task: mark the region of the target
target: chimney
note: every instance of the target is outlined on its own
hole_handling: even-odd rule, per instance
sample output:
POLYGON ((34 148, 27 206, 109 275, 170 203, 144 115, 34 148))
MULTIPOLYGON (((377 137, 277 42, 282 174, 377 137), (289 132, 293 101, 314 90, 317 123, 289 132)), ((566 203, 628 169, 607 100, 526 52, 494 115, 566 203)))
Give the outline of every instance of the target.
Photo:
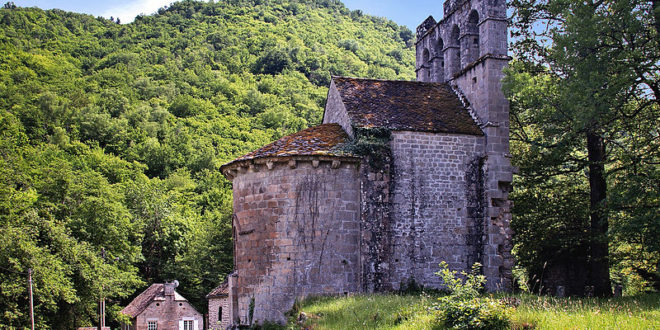
POLYGON ((174 282, 169 283, 165 283, 164 286, 165 296, 173 296, 174 294, 174 289, 179 286, 177 285, 179 284, 177 280, 172 281, 174 282))

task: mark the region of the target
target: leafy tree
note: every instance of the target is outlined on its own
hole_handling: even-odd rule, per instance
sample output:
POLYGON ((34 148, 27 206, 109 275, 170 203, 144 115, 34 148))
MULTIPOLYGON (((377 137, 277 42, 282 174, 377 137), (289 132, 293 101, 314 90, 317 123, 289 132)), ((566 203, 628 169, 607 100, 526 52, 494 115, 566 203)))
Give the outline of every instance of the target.
MULTIPOLYGON (((571 180, 583 180, 589 187, 589 219, 586 263, 588 267, 587 282, 595 287, 595 294, 601 296, 611 295, 609 244, 613 233, 611 225, 616 225, 616 231, 626 231, 624 223, 641 222, 645 230, 633 236, 657 235, 657 218, 635 215, 634 206, 644 206, 640 213, 658 212, 658 199, 643 197, 658 193, 658 184, 638 186, 637 175, 645 176, 645 182, 657 183, 658 141, 656 122, 659 117, 660 75, 660 51, 657 25, 656 2, 633 0, 622 1, 512 0, 514 35, 517 39, 513 48, 521 62, 512 66, 505 83, 512 106, 512 133, 519 144, 528 146, 531 153, 521 158, 521 175, 524 188, 535 184, 571 180), (612 189, 627 192, 630 199, 622 199, 621 192, 611 195, 612 189), (640 188, 646 190, 640 196, 640 188)), ((656 255, 659 251, 651 244, 644 248, 656 255)), ((557 189, 564 184, 546 184, 547 189, 557 189)), ((580 228, 580 220, 576 218, 573 227, 580 228)))

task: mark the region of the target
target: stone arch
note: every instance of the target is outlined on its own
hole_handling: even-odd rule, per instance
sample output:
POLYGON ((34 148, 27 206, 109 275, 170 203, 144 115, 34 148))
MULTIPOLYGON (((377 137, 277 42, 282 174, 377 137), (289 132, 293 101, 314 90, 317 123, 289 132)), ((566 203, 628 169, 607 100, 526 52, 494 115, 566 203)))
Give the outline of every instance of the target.
POLYGON ((469 15, 466 25, 466 30, 467 34, 464 42, 465 46, 466 53, 467 59, 467 63, 470 63, 476 60, 480 57, 480 50, 479 29, 478 25, 479 21, 479 14, 477 10, 472 10, 469 15))
POLYGON ((430 81, 431 70, 430 57, 430 52, 428 48, 424 48, 422 55, 422 63, 421 72, 420 70, 421 76, 417 78, 419 78, 423 81, 430 81))
POLYGON ((479 20, 479 15, 478 11, 475 9, 470 12, 470 13, 468 17, 467 26, 467 32, 472 33, 477 33, 478 35, 478 27, 477 27, 479 20))

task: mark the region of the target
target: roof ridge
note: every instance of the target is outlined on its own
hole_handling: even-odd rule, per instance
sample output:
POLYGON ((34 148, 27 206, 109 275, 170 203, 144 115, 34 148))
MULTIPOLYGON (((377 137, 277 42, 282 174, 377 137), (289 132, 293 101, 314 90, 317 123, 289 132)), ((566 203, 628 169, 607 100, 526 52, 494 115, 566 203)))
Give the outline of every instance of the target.
POLYGON ((331 76, 331 80, 336 78, 341 79, 347 79, 367 81, 391 82, 396 83, 406 83, 419 84, 442 85, 450 85, 446 82, 427 82, 412 80, 394 80, 390 79, 370 78, 357 77, 341 76, 331 76))

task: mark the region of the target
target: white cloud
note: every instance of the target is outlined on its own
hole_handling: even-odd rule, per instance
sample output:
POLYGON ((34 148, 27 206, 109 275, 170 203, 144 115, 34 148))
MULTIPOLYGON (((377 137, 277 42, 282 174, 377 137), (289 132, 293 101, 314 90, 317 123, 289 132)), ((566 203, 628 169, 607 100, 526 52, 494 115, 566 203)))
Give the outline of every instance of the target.
POLYGON ((122 23, 127 23, 132 22, 137 15, 142 14, 148 15, 154 13, 160 8, 165 6, 169 6, 171 2, 177 2, 174 0, 133 0, 126 4, 122 4, 108 9, 103 12, 101 16, 108 18, 112 17, 120 19, 122 23))

